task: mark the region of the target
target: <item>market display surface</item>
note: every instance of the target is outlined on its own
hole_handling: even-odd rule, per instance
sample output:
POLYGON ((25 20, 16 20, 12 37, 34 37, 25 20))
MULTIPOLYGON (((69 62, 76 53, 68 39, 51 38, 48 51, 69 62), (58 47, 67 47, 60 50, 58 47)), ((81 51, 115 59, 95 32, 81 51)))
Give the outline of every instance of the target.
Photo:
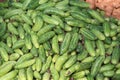
POLYGON ((105 17, 104 12, 99 10, 100 9, 94 10, 90 9, 90 4, 85 2, 82 0, 22 0, 18 1, 14 0, 10 2, 0 3, 0 80, 120 80, 120 20, 110 17, 105 17))

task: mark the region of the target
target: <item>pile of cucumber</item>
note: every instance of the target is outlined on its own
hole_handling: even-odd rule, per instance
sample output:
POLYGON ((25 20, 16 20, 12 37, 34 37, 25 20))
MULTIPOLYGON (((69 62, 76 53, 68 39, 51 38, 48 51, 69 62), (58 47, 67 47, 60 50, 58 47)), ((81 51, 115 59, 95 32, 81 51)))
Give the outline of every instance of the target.
POLYGON ((0 80, 120 80, 120 20, 111 17, 109 18, 104 16, 104 12, 100 10, 93 10, 89 8, 90 5, 82 0, 11 0, 7 2, 0 3, 0 80))

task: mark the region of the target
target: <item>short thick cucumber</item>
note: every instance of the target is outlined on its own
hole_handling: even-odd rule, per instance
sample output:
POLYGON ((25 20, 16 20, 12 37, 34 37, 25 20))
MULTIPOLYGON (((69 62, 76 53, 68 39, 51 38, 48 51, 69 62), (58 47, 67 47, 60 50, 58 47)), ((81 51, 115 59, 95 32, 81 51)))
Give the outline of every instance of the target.
POLYGON ((45 73, 48 69, 49 68, 52 61, 52 57, 50 56, 48 56, 46 61, 42 67, 40 74, 41 73, 45 73))
POLYGON ((76 62, 77 58, 77 57, 78 56, 74 55, 72 56, 67 60, 69 61, 66 61, 63 67, 65 69, 70 67, 76 62))
POLYGON ((100 69, 103 62, 105 58, 104 56, 98 56, 100 57, 96 58, 96 60, 93 64, 91 70, 91 74, 93 77, 96 76, 96 75, 100 69))
POLYGON ((50 16, 43 14, 42 17, 45 22, 48 23, 56 25, 59 25, 59 21, 56 19, 50 16))
POLYGON ((97 58, 95 57, 86 57, 86 58, 81 61, 83 62, 92 62, 97 58))
POLYGON ((104 22, 103 25, 104 32, 105 36, 108 36, 106 37, 110 36, 110 23, 108 22, 104 22))
POLYGON ((80 7, 85 8, 90 6, 89 3, 83 2, 85 1, 80 1, 70 0, 70 5, 76 6, 80 7))
POLYGON ((55 34, 55 32, 54 31, 51 31, 47 32, 39 37, 38 41, 39 43, 43 43, 52 38, 55 34))
POLYGON ((100 55, 105 55, 105 50, 104 43, 100 40, 99 39, 96 43, 98 48, 100 51, 100 55))
POLYGON ((14 70, 12 71, 1 77, 0 76, 0 80, 10 80, 16 77, 18 72, 18 70, 14 70))
POLYGON ((39 0, 34 1, 32 0, 31 1, 27 7, 27 9, 34 9, 39 6, 39 0))
POLYGON ((25 35, 25 45, 27 49, 31 49, 32 48, 32 44, 31 37, 30 35, 25 35))
POLYGON ((15 66, 16 69, 19 69, 28 67, 35 63, 35 59, 30 59, 32 60, 28 60, 16 65, 15 66))
POLYGON ((42 62, 40 58, 36 58, 35 67, 36 67, 36 71, 40 71, 42 67, 42 62))
POLYGON ((0 24, 1 28, 0 26, 0 37, 4 35, 6 31, 6 22, 5 24, 4 22, 0 24))
POLYGON ((12 69, 16 62, 14 61, 9 61, 7 62, 6 62, 0 66, 0 77, 5 75, 6 74, 12 69))
POLYGON ((45 62, 46 60, 46 55, 45 50, 43 46, 44 45, 40 45, 38 50, 39 56, 42 62, 45 62))
POLYGON ((63 65, 66 61, 68 59, 68 55, 64 54, 66 55, 59 56, 59 57, 55 63, 55 69, 58 71, 60 71, 63 66, 63 65))
POLYGON ((34 78, 39 79, 41 79, 41 75, 38 71, 34 71, 34 78))
POLYGON ((114 64, 117 64, 118 63, 120 59, 120 55, 119 50, 120 52, 119 47, 120 46, 115 46, 117 47, 114 47, 112 54, 111 62, 114 64))
POLYGON ((79 71, 81 72, 77 72, 72 75, 75 79, 77 79, 81 78, 85 76, 85 71, 79 71))
POLYGON ((51 73, 52 76, 54 80, 59 80, 59 73, 55 68, 54 63, 51 63, 50 69, 51 73))
POLYGON ((91 67, 91 63, 80 63, 78 62, 73 65, 68 69, 67 68, 66 75, 67 76, 68 76, 72 74, 73 72, 78 71, 82 71, 90 68, 91 67))
POLYGON ((107 77, 111 77, 115 74, 114 70, 111 70, 103 72, 103 75, 107 77))
POLYGON ((69 46, 68 52, 70 52, 74 50, 76 50, 74 49, 78 46, 77 45, 79 38, 79 34, 77 33, 73 33, 69 46))
POLYGON ((36 16, 35 19, 35 23, 33 27, 32 28, 33 31, 38 31, 42 28, 44 23, 43 24, 43 20, 40 16, 36 16))
POLYGON ((103 74, 99 74, 101 73, 97 74, 96 79, 97 80, 104 80, 104 78, 103 74))
POLYGON ((48 3, 46 3, 42 4, 35 9, 38 10, 43 10, 47 8, 53 7, 55 4, 56 3, 50 2, 48 3))
POLYGON ((39 0, 39 4, 43 4, 49 1, 47 0, 39 0))
POLYGON ((25 36, 25 32, 22 26, 19 26, 18 28, 18 32, 21 39, 23 39, 25 36))
POLYGON ((105 21, 102 15, 100 15, 100 13, 94 10, 88 10, 88 12, 92 17, 96 19, 100 22, 101 22, 101 23, 105 21))
POLYGON ((60 49, 60 53, 63 54, 66 52, 69 47, 69 45, 71 38, 71 34, 70 33, 66 33, 65 37, 62 44, 61 45, 60 49))
POLYGON ((66 20, 66 23, 71 26, 78 27, 85 27, 86 25, 86 23, 80 20, 72 19, 70 20, 66 20))
POLYGON ((81 28, 80 31, 81 34, 86 38, 91 40, 95 40, 96 38, 96 36, 89 30, 85 28, 81 28))
POLYGON ((26 70, 24 69, 20 69, 18 74, 18 78, 21 80, 26 80, 27 79, 26 74, 26 70))
POLYGON ((28 67, 26 71, 27 80, 33 80, 33 71, 31 67, 28 67))
POLYGON ((100 69, 100 72, 103 72, 111 70, 115 67, 113 64, 105 64, 107 65, 103 65, 100 69))
POLYGON ((31 32, 31 40, 35 48, 39 48, 38 37, 36 33, 35 32, 31 32))
POLYGON ((33 23, 31 19, 28 15, 23 13, 22 15, 21 13, 21 17, 24 22, 30 25, 34 24, 33 23))
POLYGON ((19 9, 15 9, 11 10, 7 10, 9 11, 5 14, 4 18, 10 18, 12 16, 23 13, 23 10, 19 9))
POLYGON ((93 29, 91 30, 94 35, 100 40, 105 40, 105 37, 103 33, 96 29, 93 29))
POLYGON ((92 44, 92 41, 91 41, 87 39, 85 41, 85 45, 86 49, 91 56, 95 56, 96 53, 94 48, 92 44))
POLYGON ((15 25, 14 27, 12 23, 8 23, 7 28, 8 26, 8 31, 13 34, 18 35, 18 32, 16 28, 15 29, 15 25))
POLYGON ((60 28, 64 29, 65 25, 61 17, 60 17, 56 15, 52 15, 52 17, 59 21, 59 24, 60 28))
POLYGON ((59 52, 59 45, 58 40, 58 36, 54 36, 52 40, 52 48, 54 52, 58 54, 59 52))
POLYGON ((46 33, 47 32, 52 30, 55 26, 56 25, 49 24, 51 25, 47 25, 40 29, 37 34, 38 36, 42 36, 41 35, 46 33))
POLYGON ((42 80, 49 80, 51 76, 50 77, 50 73, 46 72, 43 74, 42 80))
POLYGON ((57 8, 53 7, 49 8, 46 8, 44 11, 44 13, 50 14, 63 16, 64 18, 65 13, 61 10, 57 8))
MULTIPOLYGON (((16 64, 17 65, 23 63, 25 61, 33 58, 33 55, 31 53, 27 53, 27 54, 22 55, 18 60, 16 64)), ((18 52, 18 51, 17 50, 17 52, 18 52)))
POLYGON ((59 80, 66 80, 67 77, 65 75, 66 70, 62 70, 61 69, 60 74, 59 80))
POLYGON ((19 2, 12 2, 12 4, 11 5, 16 8, 22 8, 23 4, 19 2))
POLYGON ((92 19, 89 18, 85 16, 80 14, 80 13, 75 12, 71 12, 71 15, 75 18, 79 20, 85 21, 87 23, 91 23, 92 19))
POLYGON ((25 0, 22 5, 22 9, 25 10, 28 6, 30 4, 31 0, 25 0))
POLYGON ((9 57, 7 52, 4 48, 0 47, 0 54, 4 61, 8 61, 9 57))
POLYGON ((78 62, 74 64, 68 69, 67 70, 65 73, 65 76, 69 76, 70 75, 74 72, 79 70, 80 66, 80 63, 78 62))
POLYGON ((10 55, 9 58, 10 61, 14 61, 18 59, 20 56, 20 54, 16 53, 14 53, 10 55))
POLYGON ((13 49, 8 46, 8 45, 1 41, 0 44, 0 46, 4 48, 8 53, 13 53, 13 49))
POLYGON ((80 61, 84 59, 88 56, 88 52, 85 50, 83 51, 77 55, 77 60, 80 61))
POLYGON ((25 45, 25 41, 23 40, 19 40, 15 42, 12 47, 13 49, 17 49, 23 47, 25 45))
POLYGON ((7 37, 6 42, 7 46, 10 47, 12 46, 12 39, 9 35, 9 37, 7 37))

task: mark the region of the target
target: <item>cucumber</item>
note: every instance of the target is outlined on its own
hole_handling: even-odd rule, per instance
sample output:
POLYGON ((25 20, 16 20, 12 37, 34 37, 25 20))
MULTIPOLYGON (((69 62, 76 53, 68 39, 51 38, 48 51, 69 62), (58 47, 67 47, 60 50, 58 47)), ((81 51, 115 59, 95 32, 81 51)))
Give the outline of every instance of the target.
POLYGON ((2 22, 4 23, 0 23, 0 38, 5 34, 6 30, 6 23, 2 22))
POLYGON ((85 28, 81 28, 80 31, 81 34, 86 38, 91 40, 95 40, 97 37, 89 30, 85 28))
POLYGON ((96 29, 93 29, 91 30, 94 35, 100 40, 105 40, 105 37, 103 33, 96 29))
POLYGON ((96 43, 98 48, 100 51, 99 50, 100 54, 101 55, 105 55, 105 50, 104 43, 100 40, 99 39, 96 43))
POLYGON ((15 15, 17 15, 23 13, 23 10, 19 9, 14 9, 12 10, 8 10, 8 11, 4 16, 4 18, 9 18, 15 15))
POLYGON ((105 21, 102 15, 98 12, 94 10, 88 10, 88 12, 92 17, 96 19, 100 22, 103 23, 105 21))
POLYGON ((86 49, 91 56, 95 56, 96 53, 91 41, 87 39, 85 41, 85 45, 86 49))
POLYGON ((78 33, 73 33, 71 40, 69 44, 68 52, 70 52, 74 50, 75 50, 76 46, 77 48, 77 42, 78 44, 79 37, 78 33))
POLYGON ((100 57, 96 58, 96 60, 93 64, 91 68, 91 74, 94 78, 96 75, 99 71, 103 62, 105 58, 104 56, 98 56, 100 57))
POLYGON ((115 46, 117 47, 114 47, 112 54, 111 62, 114 64, 117 64, 119 62, 120 58, 119 50, 119 46, 115 46))
POLYGON ((5 75, 1 77, 0 76, 0 80, 10 80, 16 77, 16 76, 18 72, 18 70, 14 70, 12 71, 11 71, 5 75))
POLYGON ((57 8, 53 7, 49 7, 51 8, 46 8, 44 11, 44 13, 55 15, 59 15, 64 17, 65 15, 65 13, 61 10, 57 8))
POLYGON ((58 37, 56 36, 54 36, 52 40, 52 48, 55 53, 59 54, 59 48, 58 37))
POLYGON ((55 32, 54 31, 51 31, 47 32, 44 34, 40 36, 39 35, 38 41, 39 43, 43 43, 52 38, 55 34, 55 32))
POLYGON ((104 22, 103 25, 104 33, 106 37, 110 36, 110 23, 108 22, 104 22))
POLYGON ((69 48, 69 44, 71 39, 71 34, 70 33, 66 33, 65 37, 60 47, 60 54, 64 54, 67 50, 69 48))

